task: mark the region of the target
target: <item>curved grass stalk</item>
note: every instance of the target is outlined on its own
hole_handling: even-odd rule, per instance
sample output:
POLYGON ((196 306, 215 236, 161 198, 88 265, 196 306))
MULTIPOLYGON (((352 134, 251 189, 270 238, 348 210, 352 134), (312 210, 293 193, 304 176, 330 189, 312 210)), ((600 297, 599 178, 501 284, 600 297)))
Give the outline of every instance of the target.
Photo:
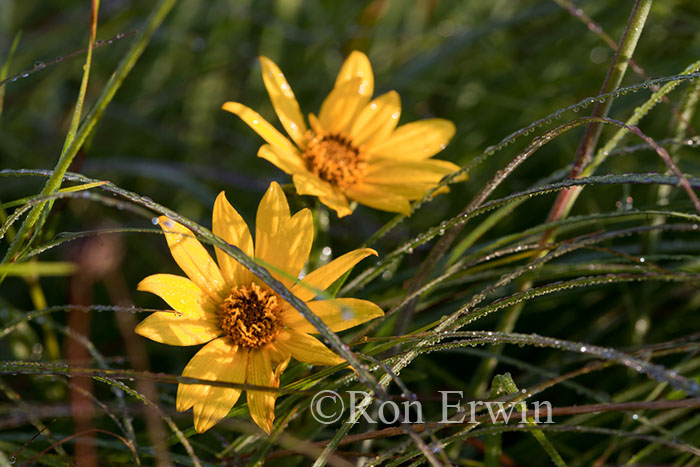
MULTIPOLYGON (((134 42, 131 48, 112 75, 92 108, 85 117, 83 124, 78 127, 84 97, 83 84, 86 89, 96 31, 96 20, 97 12, 95 7, 93 14, 93 24, 81 91, 82 98, 78 99, 71 129, 68 134, 61 155, 54 171, 42 190, 41 194, 45 196, 53 193, 59 188, 64 175, 67 171, 75 156, 99 121, 107 106, 111 101, 124 80, 140 57, 155 31, 160 25, 175 4, 175 0, 161 0, 153 10, 144 27, 134 42)), ((36 225, 46 206, 50 209, 51 203, 36 205, 25 220, 1 262, 16 261, 31 230, 40 231, 41 225, 36 225)), ((4 279, 0 274, 0 283, 4 279)))

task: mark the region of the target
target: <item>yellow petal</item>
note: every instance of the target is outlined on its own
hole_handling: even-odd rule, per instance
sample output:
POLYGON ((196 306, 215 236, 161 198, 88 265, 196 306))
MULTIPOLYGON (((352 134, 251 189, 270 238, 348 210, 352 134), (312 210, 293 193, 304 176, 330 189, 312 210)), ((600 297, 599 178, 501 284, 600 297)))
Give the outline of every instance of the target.
MULTIPOLYGON (((189 362, 183 371, 182 376, 186 377, 242 384, 244 383, 247 365, 247 350, 234 345, 225 337, 211 342, 198 351, 189 362)), ((217 387, 205 384, 192 384, 178 383, 176 409, 181 412, 195 406, 195 427, 199 433, 209 428, 224 416, 235 403, 242 391, 238 389, 217 387), (211 422, 217 413, 221 415, 215 421, 211 422)))
POLYGON ((283 348, 290 352, 292 357, 299 361, 305 362, 314 365, 336 365, 345 362, 345 360, 331 351, 317 339, 307 334, 290 329, 283 329, 277 337, 275 344, 279 347, 283 348))
POLYGON ((262 56, 260 58, 262 69, 263 80, 275 110, 280 121, 293 141, 300 147, 304 145, 304 135, 307 130, 299 105, 292 90, 282 72, 276 64, 266 57, 262 56))
POLYGON ((390 212, 395 212, 410 216, 411 212, 410 204, 406 198, 400 195, 394 194, 387 190, 383 190, 380 186, 363 183, 354 185, 346 189, 346 195, 359 203, 377 209, 390 212))
POLYGON ((281 373, 286 367, 292 355, 285 349, 278 347, 273 342, 264 347, 268 352, 273 367, 276 367, 276 372, 281 373), (284 366, 284 368, 280 367, 284 366))
POLYGON ((334 190, 332 185, 316 176, 310 173, 298 173, 293 175, 293 180, 297 193, 301 195, 322 196, 326 196, 333 195, 334 190))
POLYGON ((215 317, 217 306, 215 302, 206 294, 192 281, 184 277, 168 274, 156 274, 147 277, 138 284, 137 289, 155 294, 162 298, 170 307, 189 318, 198 318, 215 317))
POLYGON ((278 147, 266 144, 266 145, 261 146, 258 152, 258 157, 262 158, 270 162, 283 171, 288 174, 302 173, 307 172, 306 168, 298 153, 299 152, 289 153, 278 147))
MULTIPOLYGON (((213 342, 216 346, 215 350, 202 357, 214 376, 188 375, 189 376, 225 382, 241 384, 245 383, 248 359, 248 350, 226 343, 227 339, 220 339, 213 342)), ((225 417, 240 397, 243 390, 216 386, 209 386, 205 396, 194 402, 194 428, 199 433, 203 433, 213 426, 225 417)), ((178 386, 186 386, 182 384, 178 386)))
POLYGON ((443 177, 460 169, 461 168, 452 162, 441 160, 430 159, 419 161, 403 161, 389 160, 375 161, 370 164, 367 172, 363 180, 364 183, 375 184, 406 185, 414 184, 437 184, 443 177))
MULTIPOLYGON (((334 332, 339 332, 384 315, 384 311, 375 304, 369 301, 351 298, 341 298, 337 299, 314 301, 307 303, 312 312, 322 319, 325 324, 334 332)), ((281 315, 284 324, 298 331, 306 333, 318 333, 317 329, 296 310, 289 306, 281 315)))
POLYGON ((264 196, 259 206, 256 223, 256 252, 255 256, 271 266, 270 272, 279 280, 287 286, 291 285, 295 280, 308 257, 313 239, 313 221, 311 213, 308 209, 303 209, 291 217, 285 196, 278 184, 273 182, 264 196), (275 268, 286 273, 281 275, 275 268))
POLYGON ((323 204, 336 211, 338 218, 342 218, 353 213, 349 206, 347 199, 344 195, 340 194, 340 195, 333 197, 322 196, 318 198, 323 204))
MULTIPOLYGON (((376 184, 375 186, 383 192, 393 195, 402 197, 408 200, 415 200, 421 198, 427 191, 435 186, 435 184, 420 184, 417 183, 413 184, 404 184, 400 185, 398 184, 394 185, 390 184, 376 184)), ((444 189, 438 190, 434 194, 446 193, 450 190, 445 186, 444 189)))
POLYGON ((299 282, 291 288, 291 292, 303 301, 309 301, 317 295, 317 291, 323 291, 331 285, 344 274, 360 261, 370 255, 377 255, 377 252, 368 248, 354 250, 339 257, 308 274, 299 282))
POLYGON ((170 219, 165 216, 159 216, 159 225, 165 233, 166 240, 172 255, 178 265, 192 281, 217 302, 221 297, 226 285, 218 267, 206 250, 189 229, 170 219))
POLYGON ((312 247, 314 232, 312 212, 306 208, 296 213, 287 223, 284 230, 279 233, 275 239, 275 244, 282 248, 275 257, 264 259, 286 272, 294 278, 291 280, 284 276, 279 279, 289 288, 295 281, 307 260, 312 247))
POLYGON ((311 113, 308 115, 309 123, 314 133, 314 134, 318 135, 322 133, 323 133, 323 128, 319 120, 316 116, 315 114, 311 113))
POLYGON ((323 130, 329 133, 345 133, 353 121, 360 109, 366 104, 367 100, 360 92, 362 81, 360 78, 354 78, 334 88, 326 98, 322 104, 319 115, 319 120, 323 130))
POLYGON ((306 195, 317 196, 321 202, 337 212, 338 218, 352 213, 345 195, 338 189, 327 182, 309 173, 297 173, 293 175, 293 180, 297 193, 301 195, 306 195))
MULTIPOLYGON (((230 204, 226 198, 225 194, 222 190, 215 201, 213 213, 213 233, 225 240, 229 244, 237 246, 249 257, 253 257, 254 251, 252 239, 247 224, 239 214, 230 204)), ((232 257, 219 248, 215 248, 218 263, 229 288, 238 285, 249 285, 253 279, 253 274, 232 257)))
POLYGON ((339 87, 346 82, 355 78, 361 78, 360 90, 360 94, 368 99, 373 95, 374 78, 372 68, 369 59, 364 53, 357 51, 353 51, 347 58, 341 68, 336 78, 335 87, 339 87))
MULTIPOLYGON (((269 391, 261 391, 247 390, 247 397, 250 414, 254 422, 268 434, 272 431, 273 424, 275 416, 274 409, 276 393, 269 391)), ((275 376, 271 364, 269 352, 264 349, 255 349, 250 351, 246 382, 252 385, 274 387, 274 382, 275 376)))
POLYGON ((455 133, 455 127, 452 122, 442 119, 429 119, 406 124, 398 127, 389 138, 377 143, 367 150, 375 157, 405 160, 421 160, 429 158, 444 149, 455 133))
POLYGON ((212 340, 224 333, 219 326, 216 318, 202 319, 196 319, 183 316, 179 316, 174 313, 162 312, 154 312, 138 324, 135 329, 135 333, 160 343, 176 346, 187 346, 203 344, 212 340))
POLYGON ((292 153, 295 149, 294 145, 281 133, 255 111, 244 105, 236 102, 227 102, 223 104, 222 109, 228 111, 237 115, 263 138, 270 144, 283 150, 292 153))
POLYGON ((290 210, 285 196, 281 188, 276 182, 272 182, 262 199, 258 207, 256 219, 255 240, 255 256, 259 258, 271 257, 279 247, 279 245, 275 245, 271 242, 277 234, 286 224, 290 217, 290 210))
POLYGON ((350 131, 350 137, 353 143, 358 146, 366 143, 370 147, 374 141, 381 141, 385 139, 393 132, 397 125, 401 111, 400 96, 394 91, 390 91, 373 100, 361 111, 355 120, 350 131))

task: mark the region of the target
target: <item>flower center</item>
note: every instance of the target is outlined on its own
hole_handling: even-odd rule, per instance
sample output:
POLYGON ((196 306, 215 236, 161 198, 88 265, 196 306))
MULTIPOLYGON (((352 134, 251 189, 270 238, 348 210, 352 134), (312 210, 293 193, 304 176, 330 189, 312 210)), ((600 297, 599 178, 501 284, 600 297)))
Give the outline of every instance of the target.
POLYGON ((337 187, 344 188, 356 183, 363 177, 366 167, 365 158, 358 148, 354 147, 349 139, 340 133, 320 135, 310 138, 306 148, 302 156, 308 168, 313 174, 337 187))
POLYGON ((272 342, 282 328, 282 322, 279 316, 281 311, 277 296, 255 284, 248 286, 235 286, 229 295, 220 306, 219 323, 222 330, 233 340, 234 344, 249 348, 258 348, 272 342))

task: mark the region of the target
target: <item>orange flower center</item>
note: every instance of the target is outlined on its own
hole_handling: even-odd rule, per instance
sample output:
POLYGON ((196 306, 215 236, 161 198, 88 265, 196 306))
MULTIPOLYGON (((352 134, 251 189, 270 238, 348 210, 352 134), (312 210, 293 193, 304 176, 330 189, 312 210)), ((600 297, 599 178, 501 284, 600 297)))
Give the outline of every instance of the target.
POLYGON ((254 283, 249 286, 235 286, 229 295, 220 306, 219 325, 235 344, 248 348, 258 348, 272 342, 282 328, 282 322, 280 318, 281 309, 277 297, 273 292, 263 289, 254 283))
POLYGON ((365 172, 366 166, 365 158, 358 148, 352 145, 351 140, 339 133, 327 134, 312 137, 309 133, 307 146, 302 156, 308 168, 313 174, 335 186, 342 188, 348 187, 360 181, 365 172))

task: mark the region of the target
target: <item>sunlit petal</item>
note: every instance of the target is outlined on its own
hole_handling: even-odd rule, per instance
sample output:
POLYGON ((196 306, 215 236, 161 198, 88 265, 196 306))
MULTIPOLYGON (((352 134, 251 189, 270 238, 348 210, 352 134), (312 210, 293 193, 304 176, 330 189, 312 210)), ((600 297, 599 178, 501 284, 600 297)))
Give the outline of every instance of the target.
POLYGON ((406 124, 398 127, 389 138, 372 145, 370 149, 371 155, 375 157, 405 160, 421 160, 429 158, 444 149, 455 133, 455 127, 452 122, 442 119, 429 119, 406 124))
POLYGON ((346 190, 347 196, 361 204, 385 211, 395 212, 410 216, 411 212, 410 204, 408 200, 400 195, 394 194, 375 185, 363 183, 354 185, 346 190))
POLYGON ((163 312, 156 312, 151 314, 137 325, 135 329, 135 333, 160 343, 176 346, 187 346, 203 344, 212 340, 224 333, 219 326, 216 318, 201 318, 197 319, 184 316, 180 316, 175 313, 163 312))
POLYGON ((164 232, 172 256, 183 271, 191 280, 216 301, 221 298, 221 294, 225 288, 226 284, 218 267, 207 251, 188 228, 164 216, 159 216, 158 220, 160 226, 164 232))
MULTIPOLYGON (((229 244, 237 246, 249 257, 253 257, 254 253, 253 242, 247 224, 239 214, 230 204, 226 198, 225 194, 222 190, 215 201, 213 213, 213 233, 225 240, 229 244)), ((247 285, 253 280, 253 274, 232 257, 219 248, 215 248, 218 263, 222 273, 229 287, 237 285, 247 285)))
POLYGON ((260 147, 258 151, 258 157, 262 158, 270 162, 283 171, 288 174, 305 173, 307 170, 303 162, 299 156, 298 152, 289 153, 278 147, 266 144, 260 147))
MULTIPOLYGON (((365 300, 350 298, 335 299, 315 301, 307 303, 312 312, 320 318, 333 332, 339 332, 384 315, 383 310, 373 303, 365 300)), ((282 315, 282 319, 285 324, 297 331, 307 333, 318 333, 317 329, 295 309, 287 307, 282 315)))
POLYGON ((303 301, 309 301, 317 295, 317 291, 323 291, 331 285, 344 274, 360 261, 370 255, 377 255, 377 251, 367 248, 355 250, 345 254, 322 266, 308 274, 299 282, 291 288, 291 292, 303 301))
POLYGON ((227 102, 223 104, 222 109, 237 115, 263 138, 266 142, 287 152, 291 152, 295 151, 295 147, 287 138, 256 112, 245 105, 235 102, 227 102))
MULTIPOLYGON (((245 383, 248 355, 247 350, 231 344, 228 338, 220 338, 211 342, 198 351, 189 362, 182 373, 183 377, 241 384, 245 383)), ((227 414, 238 399, 243 390, 203 384, 194 384, 178 383, 176 406, 177 411, 185 411, 194 406, 195 429, 200 433, 207 430, 227 414)))
POLYGON ((279 185, 273 182, 260 203, 256 223, 256 235, 255 256, 271 266, 271 273, 279 280, 287 285, 291 285, 307 260, 313 238, 313 220, 310 212, 306 209, 296 213, 294 217, 290 217, 290 213, 286 198, 279 185), (274 268, 284 271, 287 275, 276 272, 274 268))
POLYGON ((357 51, 353 51, 346 59, 337 76, 334 88, 338 87, 350 80, 357 78, 361 80, 359 92, 363 96, 368 100, 374 92, 374 77, 370 61, 364 53, 357 51))
POLYGON ((399 94, 394 91, 390 91, 373 100, 362 109, 355 120, 350 130, 349 135, 355 145, 367 144, 369 148, 374 141, 380 141, 387 138, 396 128, 401 112, 401 106, 399 94))
POLYGON ((155 274, 145 278, 138 284, 137 289, 155 294, 162 298, 170 307, 189 318, 200 318, 213 317, 218 305, 212 300, 210 296, 203 292, 201 288, 187 278, 169 274, 155 274))
POLYGON ((452 162, 441 160, 430 159, 419 161, 407 161, 385 160, 373 162, 369 167, 366 175, 364 179, 364 183, 377 184, 409 185, 412 184, 437 184, 443 177, 460 169, 461 168, 452 162))
MULTIPOLYGON (((269 391, 262 391, 248 390, 247 395, 248 405, 251 417, 259 427, 269 434, 272 430, 273 424, 275 416, 274 409, 276 394, 269 391)), ((249 362, 247 372, 246 382, 252 385, 270 387, 274 387, 275 375, 273 371, 269 352, 264 349, 252 349, 249 354, 249 362)))
POLYGON ((332 133, 342 133, 346 131, 352 123, 359 110, 366 104, 367 98, 360 93, 360 88, 362 84, 362 80, 358 78, 354 78, 333 89, 323 102, 319 115, 319 119, 321 126, 325 132, 332 133))
POLYGON ((299 332, 292 329, 286 329, 281 331, 277 338, 276 345, 289 351, 294 359, 314 365, 336 365, 345 362, 343 358, 337 355, 330 350, 317 339, 305 333, 299 332))
POLYGON ((278 117, 289 135, 298 146, 303 146, 305 133, 307 128, 302 116, 299 105, 290 86, 279 67, 267 57, 261 56, 260 58, 262 69, 263 80, 278 117))

